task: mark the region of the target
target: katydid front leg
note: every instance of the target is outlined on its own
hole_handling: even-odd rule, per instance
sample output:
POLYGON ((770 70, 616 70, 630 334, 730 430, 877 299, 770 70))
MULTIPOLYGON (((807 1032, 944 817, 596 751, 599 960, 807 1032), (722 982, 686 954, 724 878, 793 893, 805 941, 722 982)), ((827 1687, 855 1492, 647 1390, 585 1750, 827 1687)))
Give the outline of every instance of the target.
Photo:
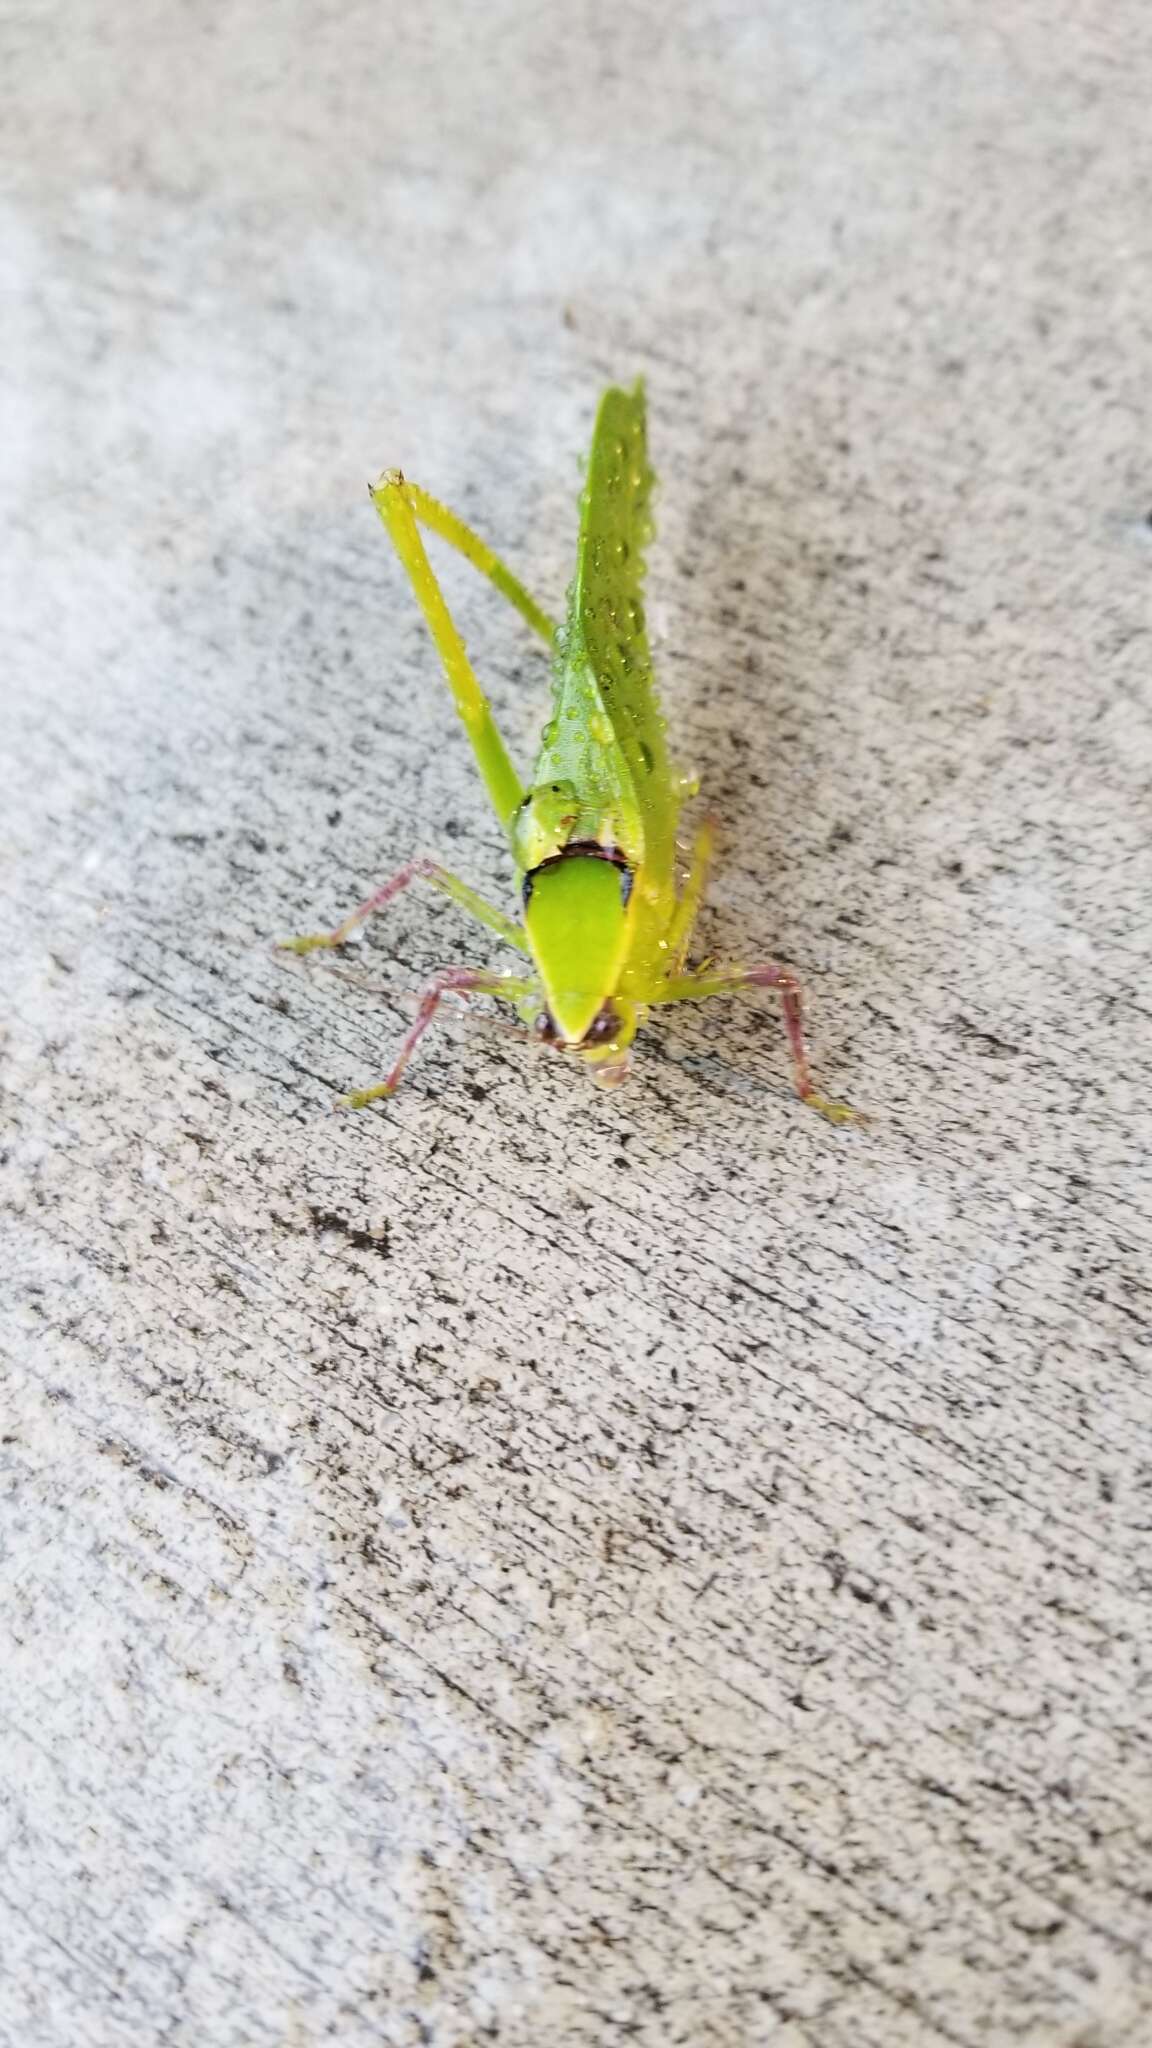
POLYGON ((418 857, 409 862, 328 933, 303 935, 280 942, 279 949, 302 954, 321 949, 334 949, 342 946, 357 926, 384 908, 404 889, 420 877, 457 903, 478 921, 520 950, 528 950, 524 929, 449 871, 427 858, 418 857))
POLYGON ((422 996, 416 1019, 403 1041, 392 1069, 383 1082, 340 1099, 335 1106, 339 1108, 360 1109, 377 1100, 390 1097, 398 1086, 413 1051, 432 1022, 443 996, 453 993, 465 994, 484 993, 515 1001, 533 993, 537 985, 532 979, 457 968, 446 971, 430 984, 422 996))
POLYGON ((651 1006, 736 994, 751 988, 769 988, 780 992, 783 1018, 790 1046, 795 1088, 801 1100, 833 1123, 866 1122, 866 1118, 847 1104, 826 1098, 813 1085, 804 1036, 802 986, 793 971, 776 962, 767 962, 717 973, 706 970, 692 974, 674 976, 642 992, 639 999, 651 1006))

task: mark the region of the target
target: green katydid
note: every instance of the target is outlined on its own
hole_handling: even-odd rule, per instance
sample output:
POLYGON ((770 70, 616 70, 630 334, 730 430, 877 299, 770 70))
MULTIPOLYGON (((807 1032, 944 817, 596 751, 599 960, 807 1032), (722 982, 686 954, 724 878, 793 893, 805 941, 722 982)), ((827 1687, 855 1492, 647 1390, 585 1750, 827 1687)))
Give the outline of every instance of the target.
POLYGON ((581 500, 577 560, 564 625, 554 623, 492 550, 456 516, 397 471, 387 472, 370 494, 420 603, 489 796, 517 868, 523 923, 513 920, 439 865, 422 857, 412 860, 330 932, 285 941, 296 953, 341 946, 352 930, 421 877, 530 959, 532 971, 518 974, 452 968, 431 982, 387 1079, 342 1099, 354 1109, 392 1094, 444 995, 482 993, 507 999, 543 1043, 580 1056, 602 1087, 625 1079, 633 1040, 647 1008, 766 987, 779 991, 799 1097, 835 1122, 851 1120, 853 1111, 818 1094, 812 1083, 803 1039, 800 987, 792 971, 780 964, 688 971, 686 958, 708 871, 713 835, 710 819, 698 827, 683 880, 679 878, 677 835, 682 805, 696 784, 672 769, 653 679, 641 597, 653 478, 647 455, 645 393, 639 382, 631 392, 611 387, 600 402, 581 500), (554 693, 530 788, 521 785, 425 552, 420 526, 452 545, 505 596, 553 652, 554 693))

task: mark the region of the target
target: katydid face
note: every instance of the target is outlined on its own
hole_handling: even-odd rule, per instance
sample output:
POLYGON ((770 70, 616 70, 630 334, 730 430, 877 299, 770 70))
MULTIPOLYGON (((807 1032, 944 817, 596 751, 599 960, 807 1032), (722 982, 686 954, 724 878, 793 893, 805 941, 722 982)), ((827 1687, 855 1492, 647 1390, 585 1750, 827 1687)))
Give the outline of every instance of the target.
POLYGON ((544 997, 541 1036, 601 1067, 619 1060, 634 1034, 636 1021, 631 1006, 611 1002, 630 952, 632 879, 630 870, 610 849, 570 847, 529 873, 523 883, 524 919, 529 948, 537 968, 544 997))

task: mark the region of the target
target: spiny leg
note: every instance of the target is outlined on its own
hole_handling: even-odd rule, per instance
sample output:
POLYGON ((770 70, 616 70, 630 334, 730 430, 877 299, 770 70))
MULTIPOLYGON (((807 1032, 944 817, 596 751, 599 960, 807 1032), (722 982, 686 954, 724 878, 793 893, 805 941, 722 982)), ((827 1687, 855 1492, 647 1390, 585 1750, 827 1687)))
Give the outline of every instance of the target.
POLYGON ((801 983, 790 969, 769 961, 754 966, 714 972, 709 970, 672 977, 642 992, 640 1000, 651 1005, 703 1000, 714 996, 733 995, 749 988, 769 988, 780 992, 783 1016, 790 1047, 796 1091, 803 1102, 834 1123, 868 1121, 848 1104, 827 1098, 813 1086, 803 1030, 801 983))
POLYGON ((526 794, 511 762, 487 700, 479 684, 423 546, 406 482, 398 472, 387 474, 371 496, 406 570, 434 641, 458 713, 465 728, 496 815, 507 833, 526 794))
POLYGON ((359 924, 385 907, 416 879, 422 878, 457 903, 472 916, 519 950, 527 950, 525 930, 457 877, 430 859, 418 857, 410 861, 328 933, 304 935, 280 942, 279 949, 302 954, 321 949, 334 949, 342 945, 359 924))
MULTIPOLYGON (((371 495, 410 579, 437 648, 459 715, 464 723, 496 813, 507 830, 524 794, 419 537, 417 516, 466 556, 550 643, 556 627, 502 561, 463 521, 397 472, 389 472, 371 495)), ((526 951, 524 930, 438 863, 419 859, 410 862, 329 933, 304 935, 282 942, 282 949, 300 953, 339 947, 360 922, 384 907, 415 878, 421 875, 507 942, 526 951)))
POLYGON ((420 523, 453 546, 505 597, 532 628, 551 646, 555 638, 557 625, 536 602, 499 556, 457 515, 420 487, 405 479, 400 472, 389 472, 372 494, 375 502, 381 489, 392 484, 401 488, 420 523))
POLYGON ((446 971, 430 984, 422 996, 415 1021, 405 1037, 391 1071, 384 1081, 340 1099, 337 1108, 360 1109, 377 1100, 390 1097, 398 1086, 413 1051, 432 1022, 442 999, 450 993, 468 994, 481 993, 504 997, 514 1001, 532 993, 536 985, 532 980, 458 968, 446 971))

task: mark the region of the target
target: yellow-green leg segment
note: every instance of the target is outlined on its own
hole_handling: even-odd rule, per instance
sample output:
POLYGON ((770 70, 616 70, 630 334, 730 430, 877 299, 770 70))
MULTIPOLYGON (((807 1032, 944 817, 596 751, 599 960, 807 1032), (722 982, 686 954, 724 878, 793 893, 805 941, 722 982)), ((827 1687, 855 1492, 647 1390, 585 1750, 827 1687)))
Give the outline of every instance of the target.
POLYGON ((408 863, 346 917, 337 927, 326 933, 303 935, 281 942, 279 949, 303 954, 316 950, 337 948, 344 944, 354 930, 369 917, 384 909, 400 892, 418 878, 427 880, 432 886, 458 904, 474 918, 519 950, 527 950, 526 935, 523 928, 460 879, 434 861, 419 857, 408 863))

